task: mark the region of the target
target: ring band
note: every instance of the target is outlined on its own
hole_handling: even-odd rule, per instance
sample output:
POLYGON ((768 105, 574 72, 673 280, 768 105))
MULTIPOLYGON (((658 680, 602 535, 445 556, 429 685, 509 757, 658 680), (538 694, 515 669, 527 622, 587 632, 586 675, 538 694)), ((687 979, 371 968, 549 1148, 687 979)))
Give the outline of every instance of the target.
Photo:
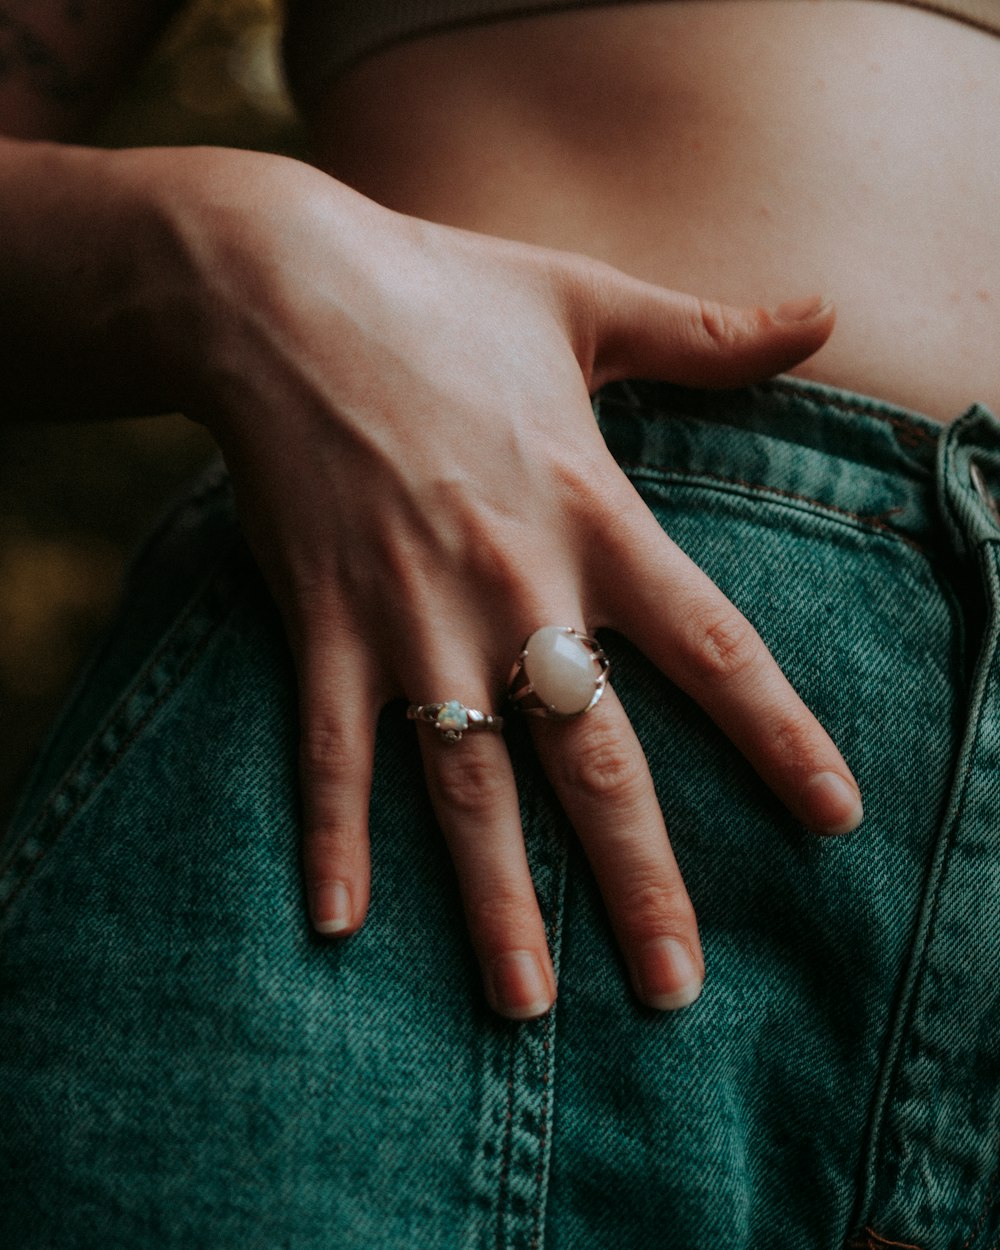
POLYGON ((520 711, 536 716, 565 719, 580 715, 594 707, 601 697, 607 684, 610 663, 597 640, 572 628, 549 625, 536 629, 525 642, 512 669, 508 692, 511 703, 520 711))
POLYGON ((501 716, 485 713, 476 709, 467 707, 456 700, 419 705, 410 704, 406 714, 408 719, 432 726, 446 742, 459 742, 464 733, 484 730, 499 732, 503 729, 503 720, 501 716))

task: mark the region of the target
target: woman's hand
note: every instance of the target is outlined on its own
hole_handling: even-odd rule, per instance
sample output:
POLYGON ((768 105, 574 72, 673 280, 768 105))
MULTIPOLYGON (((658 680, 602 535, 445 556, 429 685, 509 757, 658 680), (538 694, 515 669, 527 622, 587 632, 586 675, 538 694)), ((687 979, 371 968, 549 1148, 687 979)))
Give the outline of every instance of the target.
MULTIPOLYGON (((844 833, 862 818, 858 790, 839 752, 788 684, 749 623, 662 531, 606 450, 587 395, 605 381, 628 374, 717 387, 748 382, 782 371, 816 350, 830 333, 833 312, 810 302, 778 312, 727 309, 647 285, 580 257, 508 243, 398 216, 307 167, 269 157, 202 153, 173 159, 173 180, 159 198, 205 293, 195 342, 165 344, 160 355, 184 362, 193 414, 207 423, 225 451, 247 537, 281 610, 299 674, 306 877, 313 924, 321 934, 349 934, 363 923, 369 896, 368 809, 376 715, 397 696, 416 704, 454 700, 489 712, 499 710, 513 658, 525 637, 544 623, 569 624, 588 633, 607 625, 625 635, 711 715, 793 813, 816 833, 844 833)), ((704 973, 695 917, 676 864, 641 748, 612 687, 591 711, 572 720, 532 722, 538 756, 593 865, 639 998, 656 1008, 682 1007, 697 997, 704 973)), ((489 1001, 503 1015, 524 1019, 547 1011, 556 996, 555 980, 526 859, 510 759, 499 734, 466 734, 457 745, 418 725, 429 791, 453 858, 489 1001)))

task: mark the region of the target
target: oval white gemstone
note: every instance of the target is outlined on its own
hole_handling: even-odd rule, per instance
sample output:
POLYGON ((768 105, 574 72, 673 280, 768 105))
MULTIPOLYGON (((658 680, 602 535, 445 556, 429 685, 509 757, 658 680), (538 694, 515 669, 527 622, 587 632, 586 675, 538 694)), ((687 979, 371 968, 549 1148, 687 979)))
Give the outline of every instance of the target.
POLYGON ((540 699, 553 711, 562 715, 573 715, 586 709, 594 696, 597 674, 593 651, 581 639, 556 626, 545 626, 536 631, 528 640, 524 662, 526 676, 540 699))

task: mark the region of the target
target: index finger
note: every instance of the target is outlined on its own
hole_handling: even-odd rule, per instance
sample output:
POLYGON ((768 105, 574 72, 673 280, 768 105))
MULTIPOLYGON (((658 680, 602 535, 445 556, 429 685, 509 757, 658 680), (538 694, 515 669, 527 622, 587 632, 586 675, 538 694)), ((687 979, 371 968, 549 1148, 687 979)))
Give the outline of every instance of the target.
POLYGON ((643 653, 709 714, 789 810, 815 833, 834 836, 855 830, 864 818, 859 788, 836 745, 790 684, 755 629, 701 569, 665 535, 651 514, 644 511, 631 522, 628 538, 615 552, 617 585, 628 587, 628 617, 608 621, 628 636, 643 653))

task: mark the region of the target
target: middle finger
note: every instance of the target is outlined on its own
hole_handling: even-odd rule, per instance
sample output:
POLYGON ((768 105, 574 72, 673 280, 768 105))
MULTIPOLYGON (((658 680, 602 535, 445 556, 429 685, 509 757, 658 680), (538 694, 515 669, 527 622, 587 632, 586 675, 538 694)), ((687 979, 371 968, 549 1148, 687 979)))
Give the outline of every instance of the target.
POLYGON ((667 1011, 687 1006, 698 997, 705 972, 694 912, 674 856, 644 754, 626 714, 612 688, 608 686, 598 704, 570 720, 532 719, 532 736, 543 767, 590 860, 638 995, 649 1006, 667 1011))

